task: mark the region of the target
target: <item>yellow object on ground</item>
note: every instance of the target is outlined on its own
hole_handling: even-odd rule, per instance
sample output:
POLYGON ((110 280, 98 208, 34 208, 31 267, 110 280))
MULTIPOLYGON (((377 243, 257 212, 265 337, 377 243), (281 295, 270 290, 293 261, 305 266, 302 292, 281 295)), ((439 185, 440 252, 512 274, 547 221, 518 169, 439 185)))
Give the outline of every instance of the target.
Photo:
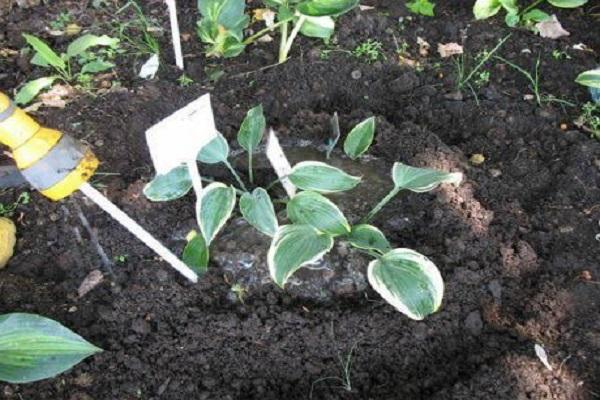
POLYGON ((12 257, 16 241, 16 228, 14 224, 11 220, 6 218, 0 217, 0 269, 4 268, 7 264, 11 257, 12 257))

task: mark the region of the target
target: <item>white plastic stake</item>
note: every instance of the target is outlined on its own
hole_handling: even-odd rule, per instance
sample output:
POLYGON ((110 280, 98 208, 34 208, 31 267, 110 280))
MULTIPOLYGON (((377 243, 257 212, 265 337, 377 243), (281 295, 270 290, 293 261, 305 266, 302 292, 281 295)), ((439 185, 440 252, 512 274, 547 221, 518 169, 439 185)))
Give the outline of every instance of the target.
POLYGON ((80 191, 97 204, 101 208, 110 215, 157 254, 161 257, 175 269, 189 280, 195 284, 198 280, 198 275, 192 270, 169 250, 148 232, 99 192, 88 183, 84 183, 80 188, 80 191))
POLYGON ((289 197, 292 198, 296 193, 296 188, 287 177, 291 173, 292 169, 290 164, 273 130, 270 130, 266 150, 266 155, 280 180, 289 197))
POLYGON ((170 18, 170 22, 172 35, 172 39, 176 64, 181 70, 184 70, 184 63, 181 45, 179 24, 178 23, 177 13, 175 0, 164 0, 167 4, 169 12, 170 18))

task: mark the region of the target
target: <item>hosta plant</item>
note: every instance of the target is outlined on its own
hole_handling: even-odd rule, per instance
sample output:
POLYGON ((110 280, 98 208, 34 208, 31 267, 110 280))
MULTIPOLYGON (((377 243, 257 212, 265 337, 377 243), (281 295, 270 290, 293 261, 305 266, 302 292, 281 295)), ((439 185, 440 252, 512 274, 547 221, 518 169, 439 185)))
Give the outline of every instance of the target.
POLYGON ((24 34, 24 38, 35 53, 30 63, 51 71, 50 75, 27 82, 18 92, 14 99, 17 104, 26 104, 33 100, 41 91, 50 87, 58 80, 71 84, 77 84, 85 88, 89 88, 94 74, 112 69, 116 65, 112 62, 119 50, 119 40, 105 35, 99 36, 91 34, 86 34, 78 38, 69 44, 65 53, 58 54, 47 44, 36 36, 24 34))
POLYGON ((23 313, 0 314, 0 381, 12 383, 26 383, 53 377, 69 369, 89 356, 102 351, 79 336, 57 322, 38 315, 23 313))
POLYGON ((286 62, 294 41, 299 34, 309 37, 329 40, 335 30, 335 22, 334 18, 349 11, 358 5, 358 0, 263 0, 264 9, 255 10, 255 16, 260 15, 260 19, 266 22, 266 28, 244 39, 244 31, 251 21, 245 10, 245 0, 198 0, 198 6, 201 16, 197 26, 197 32, 200 39, 209 45, 207 54, 211 56, 234 57, 240 54, 246 46, 254 42, 265 35, 275 30, 279 30, 280 39, 279 44, 279 62, 286 62))
POLYGON ((519 0, 476 0, 473 10, 476 19, 487 19, 497 14, 503 10, 505 13, 505 22, 508 26, 513 27, 520 25, 533 29, 535 24, 549 19, 551 16, 538 7, 546 3, 559 8, 575 8, 586 4, 589 0, 536 0, 524 5, 520 4, 519 0))
MULTIPOLYGON (((209 164, 222 164, 230 171, 237 183, 237 187, 214 181, 204 188, 197 203, 198 232, 190 234, 183 256, 184 262, 201 274, 207 270, 209 259, 209 248, 234 211, 237 202, 240 215, 260 233, 272 238, 267 257, 269 273, 275 284, 282 288, 293 274, 301 268, 317 261, 332 249, 335 241, 343 241, 373 259, 367 266, 368 281, 383 298, 398 310, 411 318, 419 320, 436 311, 441 305, 444 287, 440 272, 428 258, 411 249, 393 247, 382 232, 371 223, 379 211, 401 191, 428 192, 443 183, 460 184, 462 173, 450 173, 429 169, 412 167, 399 162, 394 163, 391 174, 394 188, 363 218, 355 220, 348 219, 343 212, 328 196, 333 193, 350 191, 361 183, 362 177, 352 175, 325 162, 308 160, 295 164, 288 173, 275 182, 290 182, 297 191, 290 197, 273 200, 267 188, 250 186, 252 179, 247 186, 229 161, 229 146, 225 138, 220 134, 198 153, 198 162, 209 164), (274 204, 283 204, 283 218, 279 218, 274 204)), ((166 201, 184 196, 193 186, 186 167, 182 166, 165 175, 155 177, 144 189, 145 196, 154 201, 166 201)), ((262 107, 258 106, 248 112, 238 134, 239 145, 248 153, 248 176, 252 176, 252 156, 257 150, 263 138, 265 123, 262 107)), ((367 151, 374 139, 375 119, 371 117, 358 124, 346 135, 343 146, 345 154, 352 159, 358 159, 367 151)))

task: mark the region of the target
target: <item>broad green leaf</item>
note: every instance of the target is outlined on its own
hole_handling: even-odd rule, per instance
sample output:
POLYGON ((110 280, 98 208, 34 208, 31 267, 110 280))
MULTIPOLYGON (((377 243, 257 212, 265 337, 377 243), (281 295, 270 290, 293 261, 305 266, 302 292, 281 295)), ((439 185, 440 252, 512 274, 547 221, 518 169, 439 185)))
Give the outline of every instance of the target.
POLYGON ((359 2, 358 0, 307 0, 298 4, 297 9, 300 13, 309 16, 336 16, 348 12, 357 6, 359 2))
POLYGON ((519 14, 513 13, 507 13, 505 17, 505 21, 506 25, 510 27, 514 27, 518 25, 520 21, 520 17, 519 14))
POLYGON ((414 192, 421 193, 432 190, 442 183, 450 183, 458 186, 461 182, 463 177, 462 173, 448 173, 432 169, 412 167, 396 161, 393 167, 392 174, 393 180, 396 188, 410 190, 414 192))
POLYGON ((500 2, 501 6, 505 9, 507 13, 512 14, 517 14, 519 13, 519 9, 518 5, 517 0, 500 0, 500 2))
POLYGON ((413 0, 406 3, 407 8, 412 12, 416 14, 433 17, 434 15, 434 10, 435 4, 428 0, 413 0))
POLYGON ((247 152, 251 153, 255 150, 262 139, 266 126, 266 121, 263 112, 262 105, 258 105, 248 111, 246 116, 240 127, 238 134, 237 139, 241 147, 243 147, 247 152))
POLYGON ((535 22, 535 23, 544 21, 550 18, 550 15, 541 10, 536 8, 529 11, 522 16, 522 20, 528 22, 535 22))
POLYGON ((99 36, 91 34, 86 34, 71 42, 67 49, 67 55, 69 58, 81 55, 83 53, 92 47, 99 46, 104 46, 113 48, 117 46, 119 42, 119 38, 113 38, 106 35, 99 36))
POLYGON ((593 70, 589 70, 582 73, 578 75, 575 81, 576 83, 593 88, 600 89, 600 69, 595 69, 593 70))
POLYGON ((328 199, 317 192, 309 191, 303 191, 292 198, 287 205, 287 214, 289 219, 295 224, 302 225, 302 224, 309 225, 321 232, 334 236, 343 235, 350 232, 350 226, 346 218, 336 205, 328 199))
POLYGON ((548 0, 549 3, 557 7, 564 8, 575 8, 583 5, 587 3, 589 1, 587 0, 548 0))
POLYGON ((210 29, 214 40, 219 31, 223 32, 226 31, 228 35, 235 36, 240 42, 243 38, 243 30, 248 26, 250 19, 245 13, 245 0, 198 0, 198 6, 204 20, 209 20, 215 28, 210 29))
POLYGON ((271 277, 277 285, 283 288, 288 279, 293 275, 293 273, 303 266, 318 260, 332 248, 334 241, 332 237, 326 234, 319 233, 316 229, 308 225, 284 225, 279 228, 271 244, 268 254, 268 264, 271 277))
POLYGON ((204 239, 201 234, 194 233, 193 237, 188 242, 183 251, 182 259, 184 263, 200 276, 206 273, 208 269, 209 255, 209 250, 204 239))
POLYGON ((200 228, 207 245, 209 245, 229 218, 235 206, 236 198, 236 193, 234 188, 215 181, 209 185, 203 190, 200 198, 197 203, 197 217, 200 228))
POLYGON ((486 19, 498 13, 502 7, 500 0, 476 0, 473 10, 474 15, 476 19, 480 20, 481 19, 486 19))
POLYGON ((80 72, 84 74, 89 73, 96 73, 108 70, 114 67, 115 65, 114 63, 100 60, 96 60, 88 63, 83 66, 80 72))
POLYGON ((400 312, 415 320, 420 320, 438 310, 441 304, 444 290, 444 284, 440 273, 436 266, 426 257, 410 249, 401 248, 392 250, 381 257, 371 262, 368 267, 368 279, 372 287, 389 303, 400 312))
POLYGON ((68 329, 57 322, 41 316, 23 313, 0 314, 0 381, 12 383, 26 383, 53 377, 69 369, 89 356, 102 351, 68 329))
POLYGON ((158 175, 144 187, 143 192, 148 199, 155 202, 160 202, 174 200, 183 197, 189 192, 192 187, 192 183, 187 166, 179 166, 170 171, 166 174, 162 175, 158 175))
POLYGON ((27 104, 30 102, 43 90, 50 87, 58 77, 54 76, 49 77, 44 77, 28 82, 22 87, 19 90, 14 99, 16 104, 23 105, 27 104))
POLYGON ((291 182, 297 187, 304 190, 310 190, 322 193, 330 193, 350 190, 360 183, 361 177, 352 176, 337 168, 321 162, 313 161, 305 161, 297 164, 293 167, 291 172, 288 177, 291 182))
POLYGON ((32 35, 27 34, 23 34, 23 36, 27 42, 39 55, 39 57, 43 58, 46 62, 48 64, 56 68, 61 70, 65 70, 66 64, 64 60, 57 54, 44 42, 40 39, 32 35))
POLYGON ((377 250, 383 253, 385 253, 391 250, 391 246, 383 233, 377 228, 368 224, 361 224, 359 225, 352 226, 351 232, 347 238, 351 245, 359 249, 372 250, 377 250))
POLYGON ((300 30, 300 31, 304 36, 316 38, 321 38, 327 40, 331 37, 335 29, 335 22, 332 17, 326 16, 321 17, 307 17, 300 30))
POLYGON ((30 61, 31 64, 36 65, 42 67, 50 67, 50 65, 46 59, 38 52, 36 52, 30 61))
POLYGON ((344 151, 351 159, 355 159, 359 157, 367 151, 373 141, 375 129, 375 117, 370 117, 355 126, 347 136, 344 143, 344 151))
POLYGON ((210 164, 215 164, 223 162, 226 162, 229 156, 229 152, 230 150, 227 141, 221 133, 217 132, 216 137, 203 147, 198 154, 197 160, 203 163, 210 164))
POLYGON ((269 236, 273 237, 277 231, 278 223, 273 204, 266 190, 262 188, 257 188, 251 193, 245 193, 241 196, 239 204, 240 211, 245 220, 259 231, 269 236))

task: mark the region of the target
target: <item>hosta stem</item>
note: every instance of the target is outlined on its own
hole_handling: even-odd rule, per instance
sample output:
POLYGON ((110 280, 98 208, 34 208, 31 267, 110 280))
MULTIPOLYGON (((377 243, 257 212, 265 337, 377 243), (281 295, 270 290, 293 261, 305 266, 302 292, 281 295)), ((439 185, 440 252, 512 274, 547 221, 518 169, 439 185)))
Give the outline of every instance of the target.
POLYGON ((248 162, 249 176, 249 180, 250 184, 253 184, 254 182, 253 172, 252 163, 252 151, 248 152, 248 162))
POLYGON ((527 13, 529 11, 537 6, 545 0, 537 0, 531 4, 523 10, 520 14, 523 15, 527 13))
POLYGON ((225 162, 226 167, 227 167, 234 177, 241 188, 246 192, 248 192, 248 191, 245 185, 235 170, 229 162, 225 162))
POLYGON ((283 52, 284 53, 280 52, 279 62, 282 63, 287 61, 288 55, 290 51, 294 41, 298 34, 302 26, 306 20, 306 18, 303 14, 302 16, 300 16, 293 29, 290 35, 284 48, 283 47, 283 52))
POLYGON ((285 61, 285 57, 282 61, 282 57, 284 53, 285 49, 287 45, 288 33, 288 23, 286 22, 281 26, 280 30, 281 34, 281 38, 279 54, 279 62, 281 63, 285 61))
POLYGON ((372 220, 377 213, 399 193, 401 189, 399 188, 395 188, 387 194, 367 215, 363 220, 364 224, 372 220))

